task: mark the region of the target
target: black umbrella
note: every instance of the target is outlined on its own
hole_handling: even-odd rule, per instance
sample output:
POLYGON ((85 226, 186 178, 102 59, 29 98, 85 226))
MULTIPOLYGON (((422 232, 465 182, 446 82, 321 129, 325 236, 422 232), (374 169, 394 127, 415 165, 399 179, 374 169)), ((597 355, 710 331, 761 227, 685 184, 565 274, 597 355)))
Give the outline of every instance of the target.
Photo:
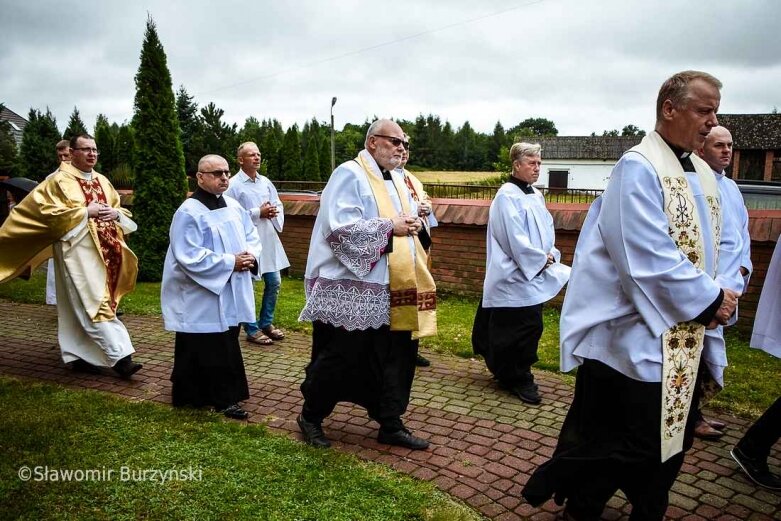
POLYGON ((18 203, 31 191, 39 184, 35 181, 28 178, 20 177, 15 177, 0 181, 0 184, 8 190, 13 196, 15 201, 18 203))

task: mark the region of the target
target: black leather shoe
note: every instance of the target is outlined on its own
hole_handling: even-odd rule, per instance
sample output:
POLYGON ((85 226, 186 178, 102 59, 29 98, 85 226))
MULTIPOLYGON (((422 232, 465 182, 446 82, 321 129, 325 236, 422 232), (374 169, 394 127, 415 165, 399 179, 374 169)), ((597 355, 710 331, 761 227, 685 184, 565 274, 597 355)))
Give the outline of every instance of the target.
POLYGON ((744 472, 752 481, 758 485, 768 489, 777 491, 781 490, 781 479, 769 470, 766 460, 762 461, 748 456, 737 446, 730 451, 730 454, 744 472))
POLYGON ((241 408, 238 404, 234 404, 220 411, 223 415, 229 418, 234 419, 243 420, 248 418, 249 413, 241 408))
POLYGON ((511 392, 523 402, 534 405, 541 403, 541 397, 538 391, 538 386, 533 383, 527 383, 529 384, 519 385, 511 388, 511 392))
POLYGON ((386 444, 405 447, 414 450, 423 450, 429 447, 429 442, 413 435, 407 429, 402 429, 392 433, 386 433, 381 430, 378 435, 378 442, 386 444))
POLYGON ((81 359, 77 359, 70 364, 71 369, 74 371, 86 373, 91 374, 100 374, 101 372, 99 368, 81 359))
POLYGON ((305 442, 314 447, 323 448, 327 448, 331 446, 330 442, 326 437, 320 424, 317 424, 306 421, 301 414, 298 415, 297 422, 305 442))
POLYGON ((143 367, 142 364, 138 363, 132 361, 131 355, 128 355, 117 362, 112 368, 117 374, 123 378, 128 378, 137 372, 143 367))
POLYGON ((417 354, 415 365, 418 367, 427 367, 431 365, 431 362, 427 359, 419 354, 417 354))

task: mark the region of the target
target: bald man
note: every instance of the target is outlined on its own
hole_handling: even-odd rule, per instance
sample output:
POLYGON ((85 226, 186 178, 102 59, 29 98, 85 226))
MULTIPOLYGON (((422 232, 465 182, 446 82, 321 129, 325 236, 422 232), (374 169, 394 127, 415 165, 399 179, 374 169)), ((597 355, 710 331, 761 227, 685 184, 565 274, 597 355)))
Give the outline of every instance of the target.
MULTIPOLYGON (((717 182, 722 208, 723 238, 720 250, 719 269, 723 276, 730 275, 722 272, 738 269, 743 280, 743 286, 735 288, 741 295, 746 290, 752 268, 750 257, 750 245, 751 241, 748 229, 748 213, 741 193, 736 183, 725 175, 725 170, 731 163, 733 152, 733 140, 730 131, 722 126, 713 127, 701 147, 695 151, 708 165, 713 171, 717 182)), ((698 417, 695 424, 694 435, 702 439, 713 439, 721 437, 726 426, 723 422, 705 419, 701 411, 697 411, 698 417)), ((723 337, 708 339, 717 342, 723 342, 723 337)), ((727 277, 732 281, 736 277, 727 277)), ((736 318, 729 325, 735 324, 736 318)))
POLYGON ((171 394, 174 406, 210 406, 232 419, 246 419, 249 414, 238 404, 250 396, 239 340, 239 323, 254 321, 255 309, 252 275, 257 275, 261 248, 259 236, 250 216, 237 201, 223 194, 228 189, 231 172, 225 159, 217 155, 207 155, 200 159, 196 175, 197 188, 174 214, 170 229, 170 244, 165 260, 161 291, 161 307, 166 330, 176 332, 171 394))

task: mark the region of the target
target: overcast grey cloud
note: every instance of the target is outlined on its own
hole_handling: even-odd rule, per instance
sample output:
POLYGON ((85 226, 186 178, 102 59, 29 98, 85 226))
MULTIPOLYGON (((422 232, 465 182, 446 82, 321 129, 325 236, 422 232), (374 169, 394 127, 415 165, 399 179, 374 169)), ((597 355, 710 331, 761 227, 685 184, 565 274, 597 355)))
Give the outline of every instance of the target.
POLYGON ((489 133, 497 120, 509 127, 528 117, 552 118, 562 135, 581 135, 634 124, 647 130, 653 127, 655 95, 663 79, 683 69, 707 70, 723 81, 721 113, 768 112, 781 104, 781 39, 777 35, 777 20, 781 19, 781 2, 774 0, 723 1, 719 0, 562 0, 338 1, 143 1, 87 0, 72 2, 0 0, 0 101, 25 117, 31 107, 52 110, 62 131, 75 105, 90 129, 99 113, 118 123, 132 118, 135 77, 147 14, 155 20, 175 86, 184 85, 201 107, 210 102, 225 110, 225 121, 242 124, 246 117, 277 118, 286 126, 313 118, 328 121, 331 96, 339 97, 334 110, 337 128, 377 116, 413 119, 419 114, 434 113, 458 128, 467 119, 475 129, 489 133))

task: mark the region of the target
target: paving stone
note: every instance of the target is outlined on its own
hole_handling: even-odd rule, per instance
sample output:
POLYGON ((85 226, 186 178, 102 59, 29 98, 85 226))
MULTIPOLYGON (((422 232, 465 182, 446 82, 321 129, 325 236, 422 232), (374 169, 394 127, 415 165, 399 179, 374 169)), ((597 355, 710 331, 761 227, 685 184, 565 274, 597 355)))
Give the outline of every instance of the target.
MULTIPOLYGON (((554 520, 562 508, 549 501, 537 509, 522 501, 519 492, 535 468, 550 457, 556 445, 561 424, 572 399, 573 377, 534 370, 544 401, 540 406, 528 406, 496 386, 482 361, 457 358, 426 351, 434 366, 417 370, 410 407, 404 421, 410 429, 435 443, 425 452, 378 444, 375 438, 377 426, 361 408, 341 403, 323 425, 337 450, 381 463, 419 479, 426 480, 459 498, 490 519, 554 520)), ((131 399, 170 403, 170 375, 173 359, 173 334, 163 330, 160 317, 123 316, 138 351, 134 357, 146 365, 131 381, 120 380, 108 374, 99 376, 76 374, 62 367, 56 336, 56 311, 52 307, 0 302, 0 374, 46 381, 76 388, 98 389, 131 399)), ((730 425, 723 439, 705 442, 697 440, 670 495, 669 519, 718 521, 781 519, 780 496, 754 486, 741 474, 728 453, 751 422, 709 410, 707 416, 724 420, 730 425)), ((310 355, 311 337, 291 331, 286 339, 269 349, 261 349, 241 341, 252 396, 244 405, 251 414, 250 423, 267 425, 270 430, 300 441, 296 419, 302 399, 299 387, 310 355)), ((632 508, 620 492, 609 501, 602 519, 625 519, 632 508)), ((768 460, 772 467, 781 465, 781 453, 776 449, 768 460)))

